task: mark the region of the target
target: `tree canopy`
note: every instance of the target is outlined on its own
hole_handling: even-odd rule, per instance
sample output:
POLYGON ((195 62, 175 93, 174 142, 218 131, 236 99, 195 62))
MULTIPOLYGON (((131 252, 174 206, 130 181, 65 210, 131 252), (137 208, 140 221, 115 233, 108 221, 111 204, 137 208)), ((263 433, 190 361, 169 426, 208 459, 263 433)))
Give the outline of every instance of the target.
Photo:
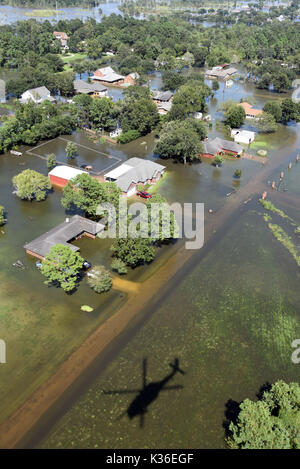
POLYGON ((46 278, 45 284, 50 284, 59 285, 64 291, 69 292, 73 291, 75 289, 79 279, 78 277, 83 265, 84 260, 78 253, 73 251, 70 247, 61 244, 57 244, 51 248, 42 263, 41 272, 46 278))
POLYGON ((16 195, 24 200, 34 200, 41 201, 46 199, 48 191, 51 189, 51 183, 48 177, 34 170, 26 169, 17 175, 13 177, 12 182, 16 190, 16 195))
POLYGON ((268 391, 264 391, 260 399, 256 403, 246 398, 239 406, 240 410, 236 422, 231 422, 229 428, 230 436, 227 442, 231 448, 248 449, 300 449, 300 388, 298 383, 292 383, 288 384, 281 380, 273 384, 268 391))

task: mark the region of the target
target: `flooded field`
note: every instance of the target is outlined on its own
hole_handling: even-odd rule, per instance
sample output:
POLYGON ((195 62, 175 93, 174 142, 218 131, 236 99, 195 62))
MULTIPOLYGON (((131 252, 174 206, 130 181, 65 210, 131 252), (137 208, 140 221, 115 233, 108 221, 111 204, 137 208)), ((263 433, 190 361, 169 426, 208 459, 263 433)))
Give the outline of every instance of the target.
POLYGON ((174 280, 172 293, 159 299, 153 298, 153 305, 144 312, 144 325, 122 351, 93 383, 77 402, 73 404, 39 446, 45 448, 178 448, 224 448, 224 431, 223 424, 233 405, 232 401, 239 402, 246 397, 254 398, 262 385, 280 378, 287 380, 299 380, 299 368, 291 362, 291 342, 300 335, 298 286, 300 278, 299 268, 268 231, 262 218, 257 213, 260 209, 256 200, 224 235, 220 235, 210 251, 200 259, 193 271, 174 280), (132 419, 128 418, 127 410, 142 386, 142 362, 147 359, 147 383, 158 382, 170 374, 169 364, 175 357, 179 358, 181 368, 185 371, 184 375, 178 374, 167 384, 183 386, 177 389, 162 390, 148 407, 143 428, 140 427, 139 415, 132 419))

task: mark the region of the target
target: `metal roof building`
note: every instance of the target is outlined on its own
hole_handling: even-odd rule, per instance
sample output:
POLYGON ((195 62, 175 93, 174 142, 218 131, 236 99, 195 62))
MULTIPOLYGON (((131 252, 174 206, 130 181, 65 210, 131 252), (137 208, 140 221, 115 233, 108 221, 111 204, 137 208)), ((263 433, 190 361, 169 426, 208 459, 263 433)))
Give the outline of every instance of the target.
POLYGON ((163 174, 165 170, 165 166, 164 166, 152 161, 134 157, 128 160, 120 166, 105 174, 104 177, 106 181, 114 181, 120 188, 124 194, 128 196, 133 195, 136 191, 137 184, 154 184, 163 174))
POLYGON ((48 173, 48 175, 50 180, 53 185, 58 185, 56 186, 64 187, 68 182, 70 180, 81 174, 88 174, 87 172, 70 166, 63 165, 59 165, 55 167, 48 173))
POLYGON ((72 241, 79 238, 84 235, 93 238, 95 238, 97 234, 104 230, 105 226, 103 224, 92 221, 78 215, 75 215, 49 231, 48 231, 32 241, 24 245, 27 253, 42 260, 47 255, 52 247, 58 244, 62 244, 67 246, 74 251, 79 251, 78 247, 69 243, 72 241))

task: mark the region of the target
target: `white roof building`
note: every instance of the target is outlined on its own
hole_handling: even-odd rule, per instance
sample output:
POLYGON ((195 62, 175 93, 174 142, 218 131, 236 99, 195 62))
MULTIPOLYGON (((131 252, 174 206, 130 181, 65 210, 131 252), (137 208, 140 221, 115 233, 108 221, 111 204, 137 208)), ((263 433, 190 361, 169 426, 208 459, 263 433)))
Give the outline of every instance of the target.
POLYGON ((42 86, 37 88, 28 90, 23 93, 20 99, 20 102, 24 104, 27 103, 31 101, 37 104, 38 104, 46 100, 48 100, 52 102, 56 100, 51 96, 51 95, 50 91, 44 86, 42 86))
POLYGON ((70 180, 81 174, 88 174, 87 172, 70 166, 63 165, 59 165, 55 167, 48 173, 51 183, 61 186, 65 186, 68 182, 70 180))
POLYGON ((231 137, 233 137, 235 142, 240 143, 248 144, 252 143, 255 139, 255 132, 245 130, 237 129, 232 129, 231 132, 231 137))

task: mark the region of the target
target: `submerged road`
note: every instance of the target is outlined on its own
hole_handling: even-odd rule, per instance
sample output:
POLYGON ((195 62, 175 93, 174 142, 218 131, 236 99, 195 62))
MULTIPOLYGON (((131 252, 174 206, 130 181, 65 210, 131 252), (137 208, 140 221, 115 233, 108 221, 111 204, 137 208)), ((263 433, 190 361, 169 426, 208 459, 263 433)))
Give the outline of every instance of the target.
MULTIPOLYGON (((231 224, 235 217, 239 215, 239 210, 246 208, 245 202, 261 194, 266 188, 265 181, 286 161, 287 165, 291 156, 287 148, 280 153, 272 157, 246 185, 226 200, 225 205, 213 215, 207 215, 205 222, 205 244, 203 248, 197 251, 193 250, 187 251, 182 242, 172 257, 152 276, 141 284, 139 289, 135 292, 130 293, 126 303, 111 317, 90 335, 80 347, 74 352, 69 357, 49 379, 38 389, 4 422, 0 426, 0 448, 13 448, 26 446, 26 437, 33 432, 35 427, 42 418, 91 364, 107 349, 108 345, 126 329, 135 316, 150 304, 153 312, 155 308, 153 298, 156 291, 155 300, 157 304, 173 287, 172 278, 182 270, 190 271, 215 244, 223 233, 231 224)), ((299 149, 300 134, 297 140, 297 146, 299 149)))

